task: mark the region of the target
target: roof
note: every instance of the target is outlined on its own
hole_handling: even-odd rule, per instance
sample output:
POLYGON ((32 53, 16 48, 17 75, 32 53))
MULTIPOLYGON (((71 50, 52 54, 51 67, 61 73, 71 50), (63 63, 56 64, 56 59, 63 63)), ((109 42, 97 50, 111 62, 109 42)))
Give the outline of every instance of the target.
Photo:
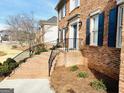
POLYGON ((58 17, 54 16, 53 17, 47 20, 47 22, 53 23, 57 23, 57 18, 58 17))
POLYGON ((47 20, 40 20, 40 25, 57 25, 57 18, 58 17, 54 16, 52 17, 47 20))
POLYGON ((57 11, 59 8, 60 7, 64 4, 65 1, 66 3, 66 0, 59 0, 55 8, 57 11))

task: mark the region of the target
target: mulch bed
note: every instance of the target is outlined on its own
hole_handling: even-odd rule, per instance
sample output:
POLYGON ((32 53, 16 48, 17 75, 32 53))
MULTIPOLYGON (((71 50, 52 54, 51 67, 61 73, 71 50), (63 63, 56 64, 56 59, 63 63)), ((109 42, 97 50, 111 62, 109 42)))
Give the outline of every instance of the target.
POLYGON ((74 72, 70 71, 70 68, 60 67, 56 67, 51 76, 51 86, 55 89, 56 93, 118 93, 118 81, 114 80, 113 79, 106 76, 96 71, 92 70, 87 67, 82 66, 78 66, 79 68, 80 69, 74 72), (107 91, 99 91, 94 89, 90 86, 90 82, 94 80, 102 80, 100 79, 104 80, 107 87, 107 91), (77 77, 77 73, 81 72, 79 71, 84 71, 88 73, 89 77, 84 79, 85 78, 80 79, 82 78, 77 77))

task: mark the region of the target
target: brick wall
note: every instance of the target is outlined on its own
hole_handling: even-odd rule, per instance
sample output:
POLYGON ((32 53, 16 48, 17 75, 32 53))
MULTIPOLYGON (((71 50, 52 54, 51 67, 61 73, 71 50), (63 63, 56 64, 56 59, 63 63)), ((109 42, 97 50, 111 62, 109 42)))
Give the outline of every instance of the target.
MULTIPOLYGON (((90 13, 91 13, 99 9, 105 12, 105 16, 104 29, 104 40, 103 44, 105 44, 101 47, 89 46, 86 46, 84 42, 84 44, 82 47, 81 45, 82 52, 82 56, 84 56, 84 58, 87 58, 88 64, 89 67, 95 69, 100 72, 105 74, 113 78, 118 80, 119 78, 119 73, 120 57, 120 49, 112 48, 107 47, 108 33, 108 18, 109 10, 116 6, 116 1, 114 0, 81 0, 81 4, 79 8, 77 8, 70 13, 69 12, 69 0, 65 1, 68 3, 66 5, 67 9, 67 13, 66 17, 59 21, 59 28, 61 28, 65 27, 68 23, 67 19, 71 16, 78 13, 79 14, 81 14, 80 20, 82 21, 82 25, 80 29, 79 30, 79 37, 83 39, 84 41, 85 42, 86 34, 86 20, 90 13)), ((68 29, 67 35, 66 37, 68 38, 69 31, 68 29)), ((82 61, 83 63, 83 60, 82 61)))
MULTIPOLYGON (((120 92, 118 93, 124 93, 124 25, 123 25, 122 34, 122 47, 121 54, 121 58, 120 71, 120 76, 119 89, 120 92)), ((123 24, 124 24, 124 17, 123 19, 123 24)))

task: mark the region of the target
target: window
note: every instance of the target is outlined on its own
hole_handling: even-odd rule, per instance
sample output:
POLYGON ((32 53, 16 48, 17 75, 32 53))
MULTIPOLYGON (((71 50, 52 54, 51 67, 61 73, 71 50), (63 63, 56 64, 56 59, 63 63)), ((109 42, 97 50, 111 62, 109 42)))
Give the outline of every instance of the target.
POLYGON ((117 39, 116 43, 116 47, 119 48, 121 48, 122 44, 122 31, 123 19, 124 11, 124 7, 123 6, 119 6, 121 7, 117 7, 119 8, 118 11, 118 22, 117 31, 117 35, 116 39, 117 39))
POLYGON ((64 17, 66 16, 66 4, 64 5, 63 6, 58 12, 59 20, 60 20, 64 17))
POLYGON ((66 15, 66 5, 64 5, 63 8, 63 17, 67 16, 66 15))
POLYGON ((80 6, 80 0, 70 0, 70 12, 77 7, 80 6))
POLYGON ((63 41, 62 40, 62 32, 63 31, 59 30, 59 42, 63 41))
POLYGON ((91 34, 91 39, 90 44, 93 45, 98 45, 98 28, 99 22, 98 24, 99 20, 99 14, 98 14, 91 16, 91 20, 90 18, 91 23, 89 24, 91 24, 90 28, 91 34))

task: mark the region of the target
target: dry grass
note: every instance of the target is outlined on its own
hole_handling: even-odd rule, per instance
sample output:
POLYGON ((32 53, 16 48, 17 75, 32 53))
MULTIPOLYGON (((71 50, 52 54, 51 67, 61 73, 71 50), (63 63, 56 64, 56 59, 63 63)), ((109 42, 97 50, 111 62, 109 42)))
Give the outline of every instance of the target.
MULTIPOLYGON (((92 70, 92 71, 86 67, 82 66, 78 66, 79 68, 80 69, 74 72, 70 71, 70 68, 61 67, 57 67, 53 72, 52 76, 51 77, 51 86, 55 89, 56 93, 118 93, 114 91, 116 90, 108 89, 109 92, 102 90, 104 91, 99 91, 94 89, 90 86, 90 82, 93 82, 91 81, 99 79, 103 79, 112 80, 107 78, 109 77, 107 77, 97 72, 92 70), (86 78, 81 78, 77 77, 77 74, 81 71, 87 72, 89 76, 86 78)), ((113 81, 108 83, 111 83, 109 84, 115 83, 113 81)), ((115 87, 112 88, 115 89, 115 87)), ((114 85, 116 84, 112 84, 114 85)))
POLYGON ((0 62, 2 63, 8 58, 12 58, 18 54, 22 52, 22 50, 20 50, 12 49, 12 46, 10 45, 5 44, 1 44, 0 47, 0 51, 4 52, 5 54, 6 52, 6 55, 0 56, 0 62))
POLYGON ((4 56, 7 55, 7 54, 1 51, 0 52, 0 56, 4 56))
POLYGON ((0 77, 0 82, 4 80, 6 78, 4 77, 0 77))

